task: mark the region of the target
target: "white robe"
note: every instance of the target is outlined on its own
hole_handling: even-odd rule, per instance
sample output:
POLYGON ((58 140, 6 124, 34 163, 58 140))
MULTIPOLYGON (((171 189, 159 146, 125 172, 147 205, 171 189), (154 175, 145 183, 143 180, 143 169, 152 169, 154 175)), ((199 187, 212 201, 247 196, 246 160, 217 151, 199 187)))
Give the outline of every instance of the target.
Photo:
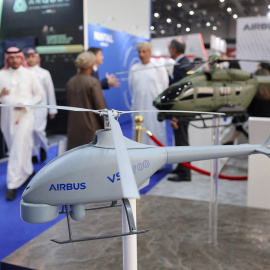
MULTIPOLYGON (((49 114, 56 114, 58 110, 54 109, 48 109, 35 109, 35 113, 34 134, 33 132, 34 139, 33 156, 38 156, 41 146, 46 152, 48 149, 48 141, 46 136, 47 116, 49 111, 49 114)), ((48 70, 42 68, 37 65, 30 68, 36 75, 42 87, 43 95, 43 100, 38 104, 47 105, 56 105, 55 91, 51 76, 48 70)))
MULTIPOLYGON (((148 64, 138 63, 132 66, 129 75, 129 84, 133 91, 132 104, 132 110, 153 110, 158 111, 152 104, 154 99, 169 86, 169 81, 168 74, 165 68, 159 65, 161 64, 152 61, 148 64)), ((157 119, 157 113, 139 113, 133 114, 133 124, 135 115, 143 115, 144 120, 141 126, 152 132, 153 135, 161 142, 165 145, 167 145, 166 126, 166 121, 160 122, 157 119)), ((142 133, 142 143, 156 145, 148 136, 143 130, 142 133)))
MULTIPOLYGON (((1 127, 9 152, 9 156, 7 174, 7 185, 8 189, 15 189, 21 186, 33 172, 32 156, 33 140, 34 114, 34 108, 27 108, 24 110, 15 110, 15 108, 9 107, 1 107, 1 127)), ((30 105, 39 103, 42 99, 42 90, 40 85, 33 72, 21 66, 15 70, 14 69, 2 70, 0 72, 0 92, 4 87, 10 91, 9 95, 3 96, 0 100, 1 103, 10 104, 30 104, 30 105)))

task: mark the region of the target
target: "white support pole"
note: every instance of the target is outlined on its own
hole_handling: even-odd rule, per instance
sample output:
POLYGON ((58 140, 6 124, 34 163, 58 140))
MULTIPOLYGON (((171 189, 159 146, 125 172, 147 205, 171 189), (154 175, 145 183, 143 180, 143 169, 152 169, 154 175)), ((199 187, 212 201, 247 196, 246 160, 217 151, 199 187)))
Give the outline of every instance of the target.
MULTIPOLYGON (((210 179, 211 183, 210 190, 209 213, 209 241, 208 239, 209 244, 217 245, 218 244, 217 235, 217 230, 218 224, 217 226, 218 216, 218 159, 214 159, 212 163, 212 166, 210 179)), ((213 126, 218 126, 213 128, 213 144, 215 145, 219 145, 219 130, 220 118, 218 117, 213 119, 213 126)))
MULTIPOLYGON (((124 236, 122 237, 123 255, 123 270, 137 270, 137 236, 136 234, 134 235, 124 236)), ((129 231, 129 228, 124 205, 122 202, 122 232, 125 233, 129 231)), ((135 226, 136 224, 136 199, 129 199, 129 200, 132 210, 134 218, 135 226)))

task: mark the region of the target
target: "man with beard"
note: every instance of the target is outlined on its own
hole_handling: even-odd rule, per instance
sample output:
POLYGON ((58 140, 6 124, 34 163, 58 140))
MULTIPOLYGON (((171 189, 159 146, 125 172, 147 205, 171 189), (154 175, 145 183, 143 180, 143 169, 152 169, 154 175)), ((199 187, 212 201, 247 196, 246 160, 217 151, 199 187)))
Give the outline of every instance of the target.
POLYGON ((32 161, 33 138, 34 118, 34 109, 21 107, 19 105, 27 104, 31 105, 39 103, 42 99, 42 90, 40 85, 33 72, 29 70, 22 52, 17 47, 10 47, 5 54, 5 66, 0 72, 0 102, 4 104, 17 104, 19 107, 1 107, 1 129, 5 139, 9 152, 9 156, 7 172, 7 187, 6 200, 14 200, 16 196, 16 189, 20 187, 23 183, 27 181, 34 172, 32 161))

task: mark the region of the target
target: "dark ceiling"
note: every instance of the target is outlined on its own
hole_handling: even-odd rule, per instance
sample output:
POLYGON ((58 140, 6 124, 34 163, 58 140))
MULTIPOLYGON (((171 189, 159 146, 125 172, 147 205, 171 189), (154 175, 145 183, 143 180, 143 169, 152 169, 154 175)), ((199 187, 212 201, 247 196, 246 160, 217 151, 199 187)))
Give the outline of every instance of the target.
POLYGON ((239 19, 239 17, 260 16, 266 16, 268 11, 270 11, 268 7, 270 0, 199 0, 195 1, 181 0, 152 0, 152 38, 159 37, 181 35, 189 33, 195 33, 200 32, 202 28, 207 28, 215 34, 215 31, 224 24, 229 25, 230 21, 234 20, 232 15, 236 14, 239 19), (186 32, 186 28, 190 28, 190 32, 186 32), (155 17, 155 14, 158 13, 159 17, 155 17), (231 8, 231 11, 227 11, 227 8, 231 8), (171 22, 167 22, 167 19, 171 19, 171 22), (209 26, 205 25, 210 22, 209 26), (193 10, 194 14, 190 14, 193 10))

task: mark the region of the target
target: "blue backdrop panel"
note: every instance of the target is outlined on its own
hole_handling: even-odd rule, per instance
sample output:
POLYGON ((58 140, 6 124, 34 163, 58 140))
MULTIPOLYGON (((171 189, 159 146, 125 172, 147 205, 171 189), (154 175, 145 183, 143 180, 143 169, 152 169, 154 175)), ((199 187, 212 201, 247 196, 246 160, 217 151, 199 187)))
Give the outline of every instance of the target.
MULTIPOLYGON (((128 71, 131 67, 131 66, 140 61, 137 53, 136 44, 143 41, 150 41, 142 37, 133 36, 124 32, 114 31, 97 25, 89 24, 88 27, 88 37, 89 47, 98 47, 102 48, 104 59, 103 65, 99 66, 99 71, 100 79, 105 78, 106 72, 115 74, 120 80, 121 85, 120 88, 112 88, 104 91, 105 98, 109 109, 130 110, 131 104, 132 92, 128 84, 128 71)), ((121 116, 120 120, 121 123, 131 120, 131 114, 121 116)))

